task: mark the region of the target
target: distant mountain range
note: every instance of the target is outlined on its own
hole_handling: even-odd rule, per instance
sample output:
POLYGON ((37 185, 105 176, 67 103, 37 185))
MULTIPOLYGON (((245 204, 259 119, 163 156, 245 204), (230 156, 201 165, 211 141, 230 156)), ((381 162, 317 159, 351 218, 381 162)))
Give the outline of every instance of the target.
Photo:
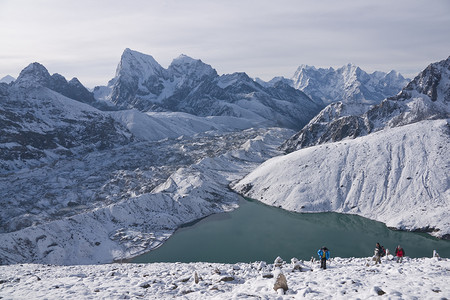
POLYGON ((449 117, 450 89, 449 76, 450 60, 447 59, 430 65, 409 83, 396 95, 383 100, 380 104, 368 107, 356 103, 337 102, 328 106, 309 122, 301 131, 284 143, 282 147, 285 151, 290 152, 309 146, 361 136, 389 127, 394 127, 429 119, 444 119, 449 117))
POLYGON ((200 60, 196 60, 184 55, 174 59, 168 69, 161 67, 152 57, 126 48, 123 53, 114 78, 106 86, 94 88, 94 94, 98 100, 120 109, 136 109, 140 111, 171 111, 184 112, 198 116, 229 116, 253 120, 260 123, 264 126, 279 126, 300 129, 315 115, 324 107, 321 101, 313 101, 302 92, 290 86, 281 83, 270 87, 263 87, 244 73, 237 73, 219 76, 213 68, 200 60))
POLYGON ((314 66, 302 65, 299 67, 292 78, 276 77, 267 83, 259 80, 260 84, 271 86, 281 81, 297 89, 302 91, 314 100, 323 102, 326 105, 336 102, 348 103, 367 104, 371 105, 376 104, 386 98, 396 94, 410 81, 395 71, 391 71, 388 73, 377 71, 370 74, 352 64, 348 64, 338 69, 330 68, 326 69, 322 68, 315 68, 314 66))

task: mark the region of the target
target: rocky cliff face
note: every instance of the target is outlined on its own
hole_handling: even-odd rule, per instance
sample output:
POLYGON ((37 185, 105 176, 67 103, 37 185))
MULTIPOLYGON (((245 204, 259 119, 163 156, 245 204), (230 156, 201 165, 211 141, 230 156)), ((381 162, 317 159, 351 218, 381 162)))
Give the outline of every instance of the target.
POLYGON ((337 141, 347 138, 353 138, 389 127, 395 127, 425 120, 450 118, 450 58, 442 61, 431 64, 402 89, 396 96, 383 100, 380 104, 373 106, 366 111, 362 111, 358 105, 339 102, 330 105, 323 110, 300 131, 283 144, 282 148, 287 152, 291 152, 301 148, 324 143, 337 141))

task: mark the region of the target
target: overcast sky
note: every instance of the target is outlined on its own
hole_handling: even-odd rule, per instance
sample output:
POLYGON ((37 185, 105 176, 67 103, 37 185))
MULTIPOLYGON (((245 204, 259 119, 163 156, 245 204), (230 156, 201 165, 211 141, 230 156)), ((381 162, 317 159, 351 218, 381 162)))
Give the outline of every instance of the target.
POLYGON ((250 76, 269 80, 275 76, 291 77, 299 65, 306 64, 321 67, 339 67, 348 63, 354 63, 369 72, 396 70, 409 77, 413 77, 430 63, 447 58, 450 54, 450 0, 352 0, 307 0, 257 0, 176 0, 100 0, 0 0, 0 78, 8 74, 17 77, 21 70, 29 64, 36 61, 41 63, 52 73, 59 73, 69 79, 76 77, 87 86, 105 85, 113 76, 123 50, 128 48, 152 55, 165 69, 179 54, 185 54, 209 64, 221 74, 245 71, 250 76))

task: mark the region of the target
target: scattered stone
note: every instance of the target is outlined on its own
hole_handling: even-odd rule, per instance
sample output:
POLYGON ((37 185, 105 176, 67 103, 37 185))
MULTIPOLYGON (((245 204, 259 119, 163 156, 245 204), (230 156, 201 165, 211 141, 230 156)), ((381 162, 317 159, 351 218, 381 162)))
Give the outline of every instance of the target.
POLYGON ((263 274, 262 277, 265 278, 273 278, 274 277, 273 274, 269 273, 265 273, 267 274, 263 274))
POLYGON ((100 292, 100 290, 101 289, 97 288, 95 289, 94 290, 95 294, 96 293, 100 292))
POLYGON ((168 287, 172 290, 173 290, 179 287, 177 286, 179 285, 174 284, 176 283, 171 283, 170 287, 168 287))
POLYGON ((142 282, 139 286, 146 289, 150 287, 150 284, 147 282, 143 283, 142 282))
POLYGON ((297 271, 301 271, 302 269, 300 262, 297 258, 293 258, 291 259, 292 267, 292 272, 297 271))
POLYGON ((199 277, 197 271, 195 271, 194 274, 194 281, 197 285, 199 282, 199 277))
POLYGON ((279 267, 281 268, 283 263, 283 259, 282 258, 278 256, 275 260, 274 263, 274 267, 279 267))
POLYGON ((277 277, 274 285, 273 289, 278 292, 279 289, 282 289, 283 291, 283 293, 288 290, 288 287, 286 278, 282 272, 280 272, 277 277))
POLYGON ((224 282, 234 281, 235 279, 234 277, 230 276, 224 276, 226 277, 222 277, 219 281, 224 282))
POLYGON ((189 281, 190 277, 185 277, 187 278, 183 278, 178 281, 182 282, 185 282, 189 281))
POLYGON ((385 294, 387 293, 383 291, 380 287, 376 286, 375 285, 373 289, 376 294, 380 296, 385 294))
POLYGON ((184 290, 180 292, 182 293, 181 294, 185 295, 191 293, 195 291, 191 290, 184 290))

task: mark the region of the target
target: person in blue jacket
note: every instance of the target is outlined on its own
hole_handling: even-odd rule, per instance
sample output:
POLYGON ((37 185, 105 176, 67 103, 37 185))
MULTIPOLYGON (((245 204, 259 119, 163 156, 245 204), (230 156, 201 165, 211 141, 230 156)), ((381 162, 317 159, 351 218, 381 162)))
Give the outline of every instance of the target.
POLYGON ((330 252, 329 251, 326 247, 323 247, 317 251, 318 255, 321 261, 321 268, 326 269, 326 260, 328 260, 330 256, 330 252))

